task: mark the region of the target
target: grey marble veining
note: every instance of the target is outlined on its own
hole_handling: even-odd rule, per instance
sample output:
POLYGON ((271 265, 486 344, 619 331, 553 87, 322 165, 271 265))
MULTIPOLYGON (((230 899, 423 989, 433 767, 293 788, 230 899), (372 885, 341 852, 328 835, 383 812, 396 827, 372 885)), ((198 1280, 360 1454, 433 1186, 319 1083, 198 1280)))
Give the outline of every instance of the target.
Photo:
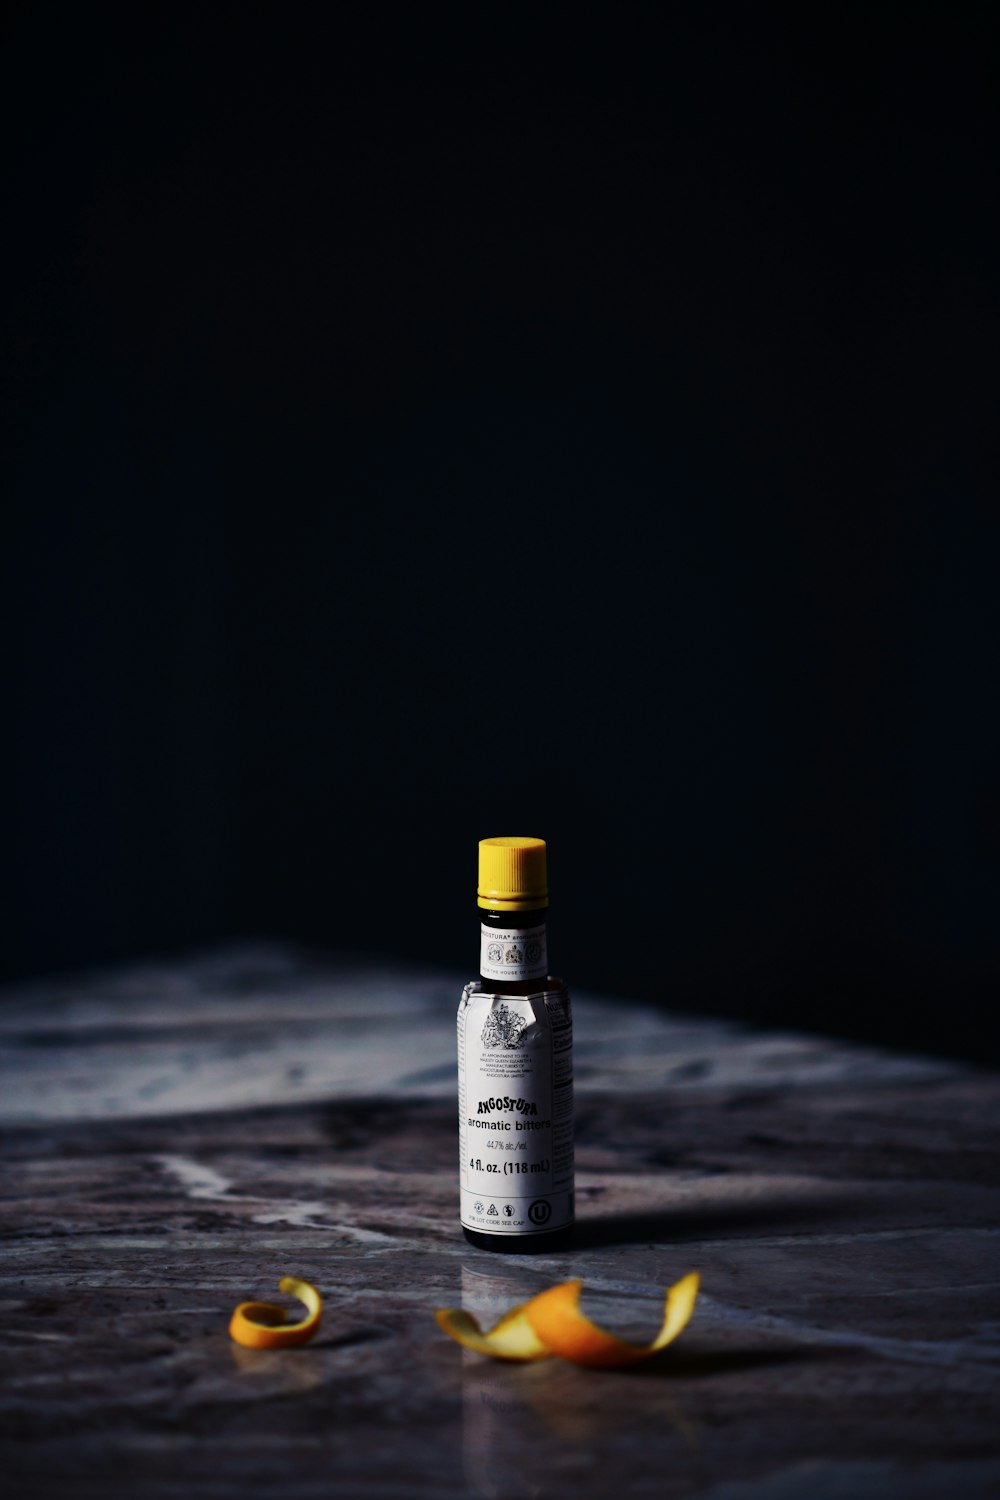
MULTIPOLYGON (((350 1097, 453 1098, 455 1083, 455 1013, 465 977, 367 965, 315 966, 280 948, 260 947, 206 956, 182 967, 144 966, 63 984, 10 987, 0 1003, 0 1046, 4 1052, 0 1124, 157 1116, 195 1111, 283 1106, 350 1097)), ((573 989, 577 1042, 575 1059, 578 1088, 609 1093, 664 1089, 675 1093, 715 1089, 806 1088, 840 1082, 936 1079, 955 1073, 950 1064, 792 1033, 757 1034, 722 1021, 674 1019, 649 1006, 596 997, 573 989)))
POLYGON ((10 990, 0 1002, 0 1300, 0 1430, 5 1472, 18 1494, 378 1497, 710 1496, 717 1500, 988 1495, 1000 1486, 995 1421, 1000 1384, 1000 1192, 997 1078, 964 1065, 675 1017, 594 996, 576 995, 579 1226, 572 1249, 555 1257, 491 1256, 468 1248, 458 1231, 453 1022, 462 978, 319 960, 265 946, 10 990), (498 1365, 454 1346, 435 1326, 434 1307, 463 1304, 487 1320, 552 1281, 582 1276, 586 1310, 638 1339, 655 1329, 663 1287, 691 1268, 703 1274, 696 1319, 675 1346, 631 1372, 585 1372, 556 1361, 524 1367, 498 1365), (308 1348, 274 1353, 240 1350, 226 1335, 230 1309, 245 1296, 271 1296, 288 1270, 314 1280, 325 1296, 324 1328, 308 1348))

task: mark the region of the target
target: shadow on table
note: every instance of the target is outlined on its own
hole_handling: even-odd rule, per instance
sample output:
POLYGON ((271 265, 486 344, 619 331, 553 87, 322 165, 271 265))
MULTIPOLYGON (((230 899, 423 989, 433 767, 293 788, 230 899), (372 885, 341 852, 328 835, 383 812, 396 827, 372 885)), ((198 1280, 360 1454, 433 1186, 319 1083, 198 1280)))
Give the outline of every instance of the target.
POLYGON ((575 1250, 587 1250, 626 1244, 650 1244, 696 1242, 710 1236, 723 1236, 754 1228, 788 1228, 840 1219, 857 1211, 848 1193, 833 1191, 805 1199, 796 1196, 777 1194, 745 1204, 721 1202, 640 1213, 609 1214, 577 1218, 571 1247, 575 1250))
POLYGON ((821 1361, 855 1359, 865 1351, 848 1347, 832 1348, 824 1344, 791 1344, 781 1347, 772 1345, 731 1347, 723 1349, 693 1349, 672 1345, 641 1361, 609 1371, 646 1378, 698 1379, 749 1372, 773 1366, 821 1361))

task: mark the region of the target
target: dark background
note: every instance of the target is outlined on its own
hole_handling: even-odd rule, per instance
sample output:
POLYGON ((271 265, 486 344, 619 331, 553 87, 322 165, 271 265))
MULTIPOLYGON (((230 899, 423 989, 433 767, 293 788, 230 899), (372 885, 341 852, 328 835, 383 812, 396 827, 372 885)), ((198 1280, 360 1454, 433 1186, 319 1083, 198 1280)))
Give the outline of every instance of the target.
POLYGON ((3 963, 14 977, 261 934, 475 970, 475 843, 486 835, 529 832, 549 839, 555 965, 578 987, 641 995, 672 1007, 995 1057, 1000 851, 997 690, 997 351, 1000 341, 993 102, 998 64, 991 6, 485 6, 346 14, 352 7, 31 5, 11 11, 2 46, 7 244, 3 599, 9 655, 3 963))

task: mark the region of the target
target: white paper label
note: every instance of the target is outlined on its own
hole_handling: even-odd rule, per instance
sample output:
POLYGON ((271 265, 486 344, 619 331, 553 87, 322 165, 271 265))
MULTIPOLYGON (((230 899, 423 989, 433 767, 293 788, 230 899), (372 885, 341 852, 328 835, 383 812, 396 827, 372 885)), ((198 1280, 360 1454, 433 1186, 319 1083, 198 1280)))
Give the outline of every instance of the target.
POLYGON ((467 987, 458 1013, 459 1108, 461 1165, 461 1223, 482 1233, 522 1235, 547 1232, 565 1227, 573 1222, 573 1096, 571 1008, 568 993, 560 989, 523 997, 486 995, 475 985, 467 987))
POLYGON ((545 923, 528 928, 496 928, 483 923, 481 927, 481 947, 480 974, 486 979, 505 981, 546 978, 548 971, 545 923))

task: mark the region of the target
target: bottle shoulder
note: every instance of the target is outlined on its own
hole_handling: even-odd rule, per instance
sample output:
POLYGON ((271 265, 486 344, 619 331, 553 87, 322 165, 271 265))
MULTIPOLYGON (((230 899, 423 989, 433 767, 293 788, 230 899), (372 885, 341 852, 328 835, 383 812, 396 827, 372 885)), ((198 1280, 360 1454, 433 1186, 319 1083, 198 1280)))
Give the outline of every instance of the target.
POLYGON ((462 996, 462 1005, 478 998, 535 998, 568 1004, 570 999, 568 987, 564 979, 550 975, 545 978, 506 984, 484 978, 480 976, 465 985, 462 996))
POLYGON ((545 926, 548 918, 548 906, 530 909, 505 911, 489 908, 477 908, 480 918, 481 927, 513 930, 518 931, 530 930, 545 926))

